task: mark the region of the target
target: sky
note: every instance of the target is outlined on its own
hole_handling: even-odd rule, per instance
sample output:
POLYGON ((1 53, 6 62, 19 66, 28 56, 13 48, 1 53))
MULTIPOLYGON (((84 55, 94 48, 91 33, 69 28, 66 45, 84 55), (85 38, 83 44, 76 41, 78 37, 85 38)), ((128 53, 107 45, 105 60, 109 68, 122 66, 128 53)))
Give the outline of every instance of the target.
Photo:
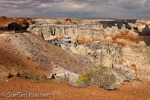
POLYGON ((150 18, 150 0, 0 0, 0 16, 15 17, 56 17, 75 18, 150 18))

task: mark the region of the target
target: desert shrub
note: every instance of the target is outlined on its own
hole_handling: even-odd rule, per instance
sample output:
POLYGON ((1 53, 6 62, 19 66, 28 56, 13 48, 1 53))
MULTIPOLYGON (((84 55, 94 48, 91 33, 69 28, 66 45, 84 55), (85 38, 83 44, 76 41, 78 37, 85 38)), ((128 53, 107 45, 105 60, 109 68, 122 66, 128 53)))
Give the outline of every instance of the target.
POLYGON ((22 66, 17 66, 16 64, 16 69, 20 71, 24 69, 23 68, 22 66))
POLYGON ((69 79, 66 77, 62 78, 58 78, 56 79, 50 78, 52 79, 47 79, 47 82, 50 83, 64 83, 70 85, 69 83, 69 79))
POLYGON ((92 73, 90 72, 86 72, 88 73, 81 74, 78 78, 77 82, 76 83, 81 87, 86 87, 90 85, 89 83, 90 83, 92 77, 92 73))
POLYGON ((116 80, 116 79, 115 75, 108 70, 108 68, 104 67, 100 65, 101 66, 95 67, 97 66, 92 66, 88 72, 80 75, 78 78, 77 83, 76 81, 77 86, 82 87, 86 87, 90 85, 101 87, 105 89, 110 86, 115 84, 116 80))
POLYGON ((66 76, 63 78, 59 78, 54 81, 57 83, 62 83, 69 84, 69 80, 66 76))
POLYGON ((8 17, 4 16, 1 16, 2 19, 6 19, 8 17))
POLYGON ((29 57, 27 57, 27 59, 32 59, 29 57))
POLYGON ((56 80, 54 79, 49 79, 48 78, 47 83, 56 83, 56 80))
POLYGON ((32 78, 32 82, 36 83, 40 82, 40 75, 39 74, 35 74, 34 72, 30 70, 29 77, 31 80, 32 78))
POLYGON ((23 77, 20 73, 18 77, 21 79, 28 79, 27 75, 26 74, 25 72, 23 75, 23 77))

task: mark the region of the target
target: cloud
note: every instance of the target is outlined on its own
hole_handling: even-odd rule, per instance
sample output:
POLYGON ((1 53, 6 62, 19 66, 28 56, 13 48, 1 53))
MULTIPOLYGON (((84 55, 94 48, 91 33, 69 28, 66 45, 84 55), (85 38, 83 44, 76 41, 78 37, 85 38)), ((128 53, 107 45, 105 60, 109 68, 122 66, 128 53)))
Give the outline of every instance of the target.
POLYGON ((149 17, 150 13, 150 0, 1 0, 0 3, 0 16, 5 15, 9 17, 17 17, 21 16, 36 17, 70 17, 89 18, 124 18, 145 17, 149 17))
POLYGON ((150 7, 150 1, 148 0, 144 0, 143 4, 144 4, 145 7, 150 7))

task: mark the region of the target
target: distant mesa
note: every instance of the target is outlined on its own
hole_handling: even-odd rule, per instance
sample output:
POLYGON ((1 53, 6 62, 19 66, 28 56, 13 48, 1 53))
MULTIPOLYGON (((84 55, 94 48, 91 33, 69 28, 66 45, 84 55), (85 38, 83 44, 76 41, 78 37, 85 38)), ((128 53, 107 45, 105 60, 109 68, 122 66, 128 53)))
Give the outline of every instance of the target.
POLYGON ((69 22, 67 21, 71 22, 71 20, 72 19, 68 18, 64 20, 67 22, 69 22))
POLYGON ((60 25, 74 25, 76 24, 72 23, 70 18, 68 18, 63 21, 65 22, 60 25))
POLYGON ((6 30, 4 31, 9 30, 7 31, 11 30, 18 31, 24 30, 25 32, 26 30, 29 26, 29 24, 34 24, 34 21, 30 18, 24 17, 20 17, 16 19, 17 18, 8 18, 4 16, 0 17, 0 23, 1 21, 0 26, 0 30, 6 30))

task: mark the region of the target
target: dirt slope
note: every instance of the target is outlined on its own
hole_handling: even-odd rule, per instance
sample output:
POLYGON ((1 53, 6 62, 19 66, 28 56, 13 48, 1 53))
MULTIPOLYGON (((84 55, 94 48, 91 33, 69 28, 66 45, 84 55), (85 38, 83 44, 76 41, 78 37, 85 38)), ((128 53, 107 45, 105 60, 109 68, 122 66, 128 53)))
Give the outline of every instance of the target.
MULTIPOLYGON (((82 73, 88 69, 85 67, 90 67, 91 65, 91 64, 90 60, 82 57, 82 56, 77 57, 72 56, 68 53, 60 48, 56 47, 45 41, 43 39, 36 35, 32 33, 11 33, 9 34, 0 34, 0 46, 1 52, 7 52, 9 53, 5 53, 0 57, 5 57, 2 59, 5 59, 10 58, 11 60, 11 56, 6 58, 7 54, 11 55, 13 58, 13 54, 15 58, 16 56, 16 60, 13 60, 12 58, 11 62, 14 62, 19 63, 15 61, 17 61, 20 59, 25 62, 26 66, 28 66, 27 68, 29 69, 29 66, 31 67, 31 68, 36 66, 40 70, 51 72, 52 63, 54 63, 60 67, 64 68, 64 69, 78 73, 82 73), (89 61, 87 62, 82 62, 82 59, 89 61), (36 65, 32 66, 30 66, 32 64, 27 63, 30 62, 36 65), (78 60, 80 57, 81 61, 78 60)), ((3 64, 2 62, 1 64, 3 64)))

